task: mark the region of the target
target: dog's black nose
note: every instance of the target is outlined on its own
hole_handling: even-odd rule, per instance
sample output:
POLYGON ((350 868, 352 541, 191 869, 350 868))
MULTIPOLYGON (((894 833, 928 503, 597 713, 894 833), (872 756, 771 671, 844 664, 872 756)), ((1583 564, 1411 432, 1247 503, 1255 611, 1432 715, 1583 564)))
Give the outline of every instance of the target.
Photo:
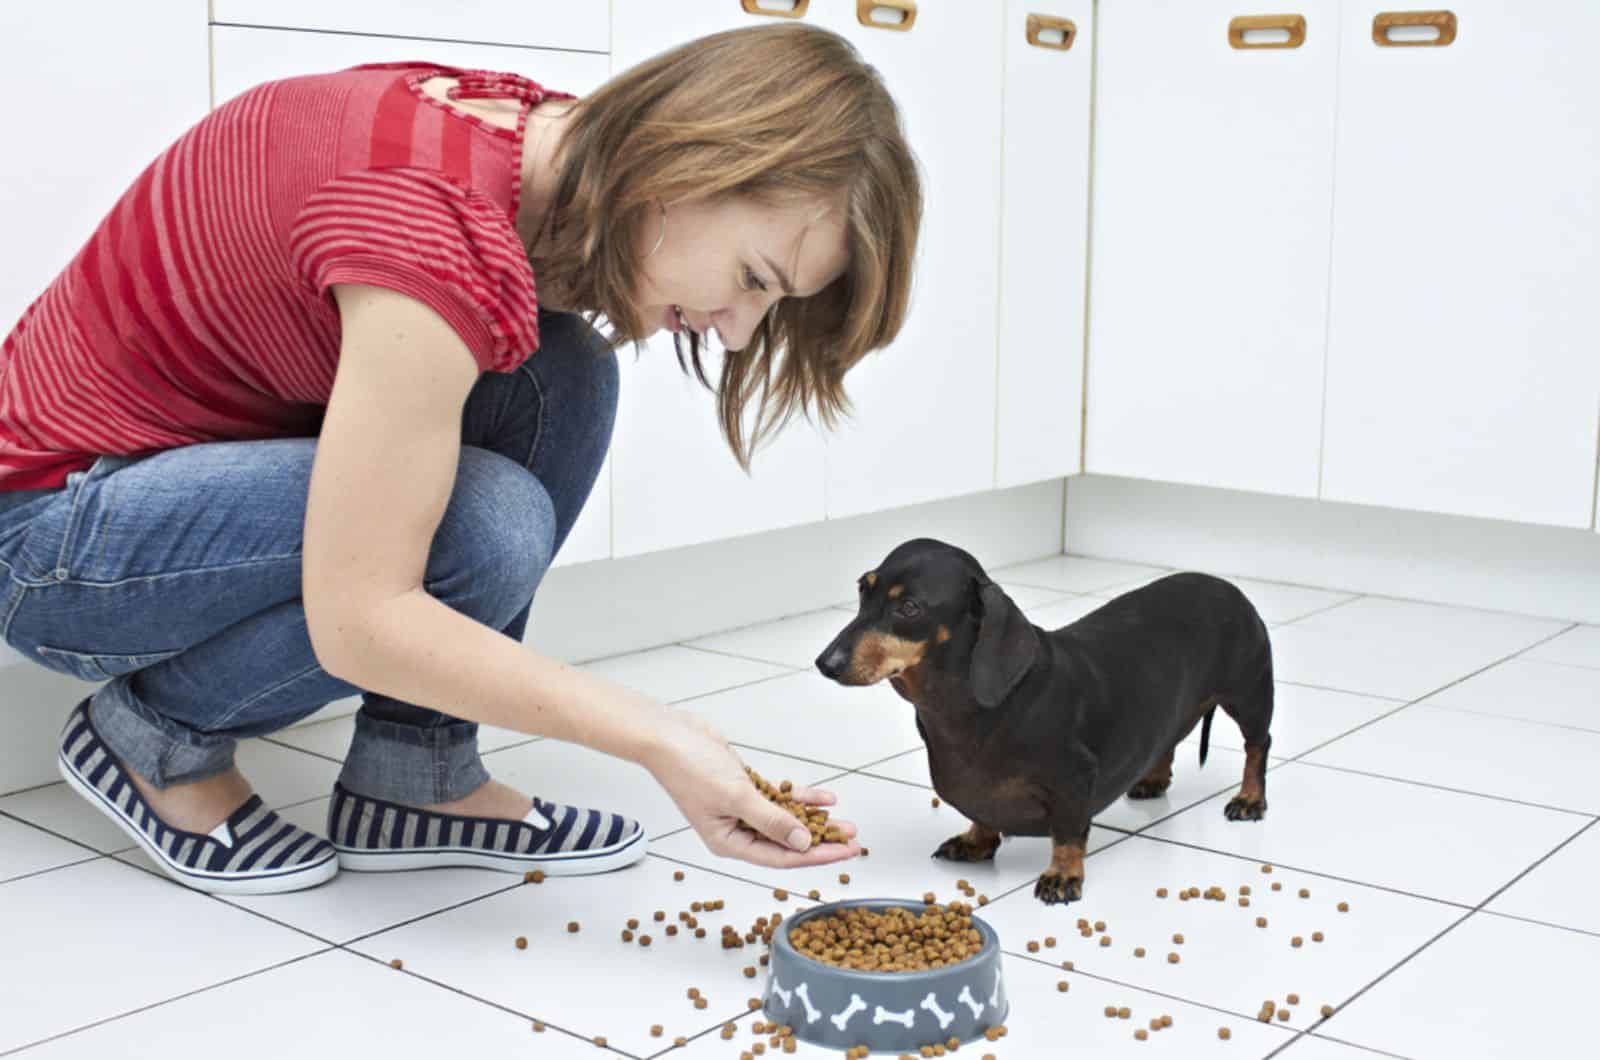
POLYGON ((831 646, 815 659, 815 665, 822 674, 830 679, 838 680, 848 662, 847 654, 839 647, 831 646))

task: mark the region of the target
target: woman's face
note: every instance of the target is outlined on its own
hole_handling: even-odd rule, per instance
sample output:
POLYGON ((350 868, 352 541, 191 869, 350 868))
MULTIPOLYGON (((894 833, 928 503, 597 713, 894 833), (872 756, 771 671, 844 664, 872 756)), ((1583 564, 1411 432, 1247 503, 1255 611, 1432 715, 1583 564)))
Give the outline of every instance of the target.
POLYGON ((714 329, 724 349, 743 349, 770 307, 783 297, 810 297, 842 275, 848 263, 842 196, 837 202, 797 201, 778 206, 761 204, 744 197, 680 201, 666 205, 664 236, 659 208, 653 221, 643 223, 638 250, 643 273, 638 289, 648 336, 659 330, 691 329, 705 336, 714 329))

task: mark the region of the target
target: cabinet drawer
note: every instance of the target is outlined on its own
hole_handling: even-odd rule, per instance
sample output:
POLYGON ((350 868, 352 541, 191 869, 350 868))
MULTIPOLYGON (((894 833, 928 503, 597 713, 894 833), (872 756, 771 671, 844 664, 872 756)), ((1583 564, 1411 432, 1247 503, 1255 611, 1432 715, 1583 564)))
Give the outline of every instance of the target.
POLYGON ((413 37, 468 42, 609 52, 609 5, 591 0, 456 0, 448 5, 427 0, 212 0, 212 18, 215 23, 413 37))

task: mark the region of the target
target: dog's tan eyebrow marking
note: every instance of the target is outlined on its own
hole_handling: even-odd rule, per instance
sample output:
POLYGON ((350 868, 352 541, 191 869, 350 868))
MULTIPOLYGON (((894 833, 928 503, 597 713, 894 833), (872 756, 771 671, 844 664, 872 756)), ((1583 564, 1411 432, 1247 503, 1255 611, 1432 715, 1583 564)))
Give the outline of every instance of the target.
POLYGON ((875 572, 867 572, 863 577, 866 583, 869 588, 875 586, 877 576, 875 572))
POLYGON ((904 591, 904 585, 896 585, 889 588, 887 595, 889 599, 897 599, 904 591))
POLYGON ((937 643, 945 643, 951 639, 951 634, 948 628, 941 624, 937 629, 936 637, 937 643))

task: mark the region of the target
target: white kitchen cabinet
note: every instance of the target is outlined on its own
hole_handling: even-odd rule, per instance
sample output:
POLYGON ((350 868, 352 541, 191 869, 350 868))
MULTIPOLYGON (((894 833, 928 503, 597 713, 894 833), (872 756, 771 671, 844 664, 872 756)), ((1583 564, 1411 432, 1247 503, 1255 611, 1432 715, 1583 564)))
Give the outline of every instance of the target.
MULTIPOLYGON (((637 359, 632 346, 622 349, 622 397, 612 454, 614 483, 614 555, 621 557, 824 520, 823 445, 820 431, 797 414, 779 434, 756 452, 749 476, 740 469, 718 428, 714 395, 680 369, 668 334, 662 332, 646 342, 637 359)), ((778 18, 746 11, 738 0, 680 0, 668 6, 651 0, 614 0, 612 69, 618 74, 641 61, 694 38, 738 27, 771 24, 778 18)), ((721 348, 702 355, 709 380, 718 382, 721 348)), ((763 5, 781 12, 784 0, 763 0, 763 5)))
POLYGON ((1092 0, 1061 0, 1051 3, 1007 0, 1003 33, 1004 56, 1001 251, 999 294, 996 448, 996 487, 1005 488, 1081 472, 1091 80, 1094 36, 1092 0))
POLYGON ((7 266, 0 273, 0 338, 10 331, 27 307, 71 260, 118 199, 153 160, 207 113, 206 7, 203 0, 148 5, 102 0, 82 0, 71 4, 8 3, 0 7, 0 40, 5 41, 6 63, 2 78, 10 104, 0 112, 0 140, 8 149, 0 195, 0 232, 4 233, 7 266))
MULTIPOLYGON (((605 55, 568 51, 463 44, 446 42, 218 25, 212 28, 215 100, 218 105, 261 82, 312 73, 333 71, 364 63, 421 60, 462 67, 497 70, 520 73, 544 85, 581 96, 601 84, 609 74, 609 58, 605 55)), ((609 454, 588 500, 553 565, 562 566, 611 556, 611 488, 612 462, 609 454)))
POLYGON ((996 346, 999 255, 1001 35, 1004 7, 951 0, 897 0, 893 6, 916 10, 909 30, 869 27, 858 22, 856 0, 813 1, 807 17, 848 37, 881 74, 898 105, 922 175, 925 205, 910 314, 898 338, 886 349, 869 355, 845 376, 855 415, 826 436, 827 517, 843 517, 991 489, 995 483, 996 346))
POLYGON ((1454 40, 1444 46, 1380 47, 1373 39, 1374 17, 1389 8, 1363 0, 1345 0, 1343 13, 1322 498, 1569 527, 1589 527, 1593 514, 1600 365, 1600 76, 1591 51, 1600 27, 1600 6, 1583 0, 1453 0, 1454 40))
POLYGON ((463 42, 583 50, 602 53, 609 51, 609 12, 606 4, 592 0, 456 0, 448 4, 422 0, 211 0, 213 21, 223 24, 401 36, 463 42))
MULTIPOLYGON (((1312 498, 1317 492, 1324 357, 1338 43, 1338 0, 1307 0, 1290 6, 1302 21, 1277 33, 1282 47, 1236 47, 1229 27, 1241 8, 1218 0, 1119 0, 1099 6, 1085 471, 1312 498)), ((1268 43, 1272 34, 1250 32, 1243 44, 1268 43)))
POLYGON ((216 25, 212 29, 215 103, 219 105, 260 82, 294 76, 335 71, 360 64, 419 60, 467 68, 489 69, 518 73, 552 89, 583 95, 601 84, 609 74, 609 59, 606 55, 548 49, 461 44, 452 42, 216 25))

